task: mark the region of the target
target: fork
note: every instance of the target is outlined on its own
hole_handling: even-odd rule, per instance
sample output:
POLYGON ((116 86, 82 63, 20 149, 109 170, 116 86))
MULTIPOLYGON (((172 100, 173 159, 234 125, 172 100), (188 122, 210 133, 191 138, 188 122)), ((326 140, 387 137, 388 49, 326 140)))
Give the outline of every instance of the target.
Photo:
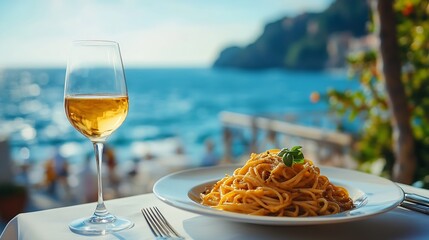
POLYGON ((409 193, 405 193, 404 196, 404 201, 399 205, 403 207, 411 210, 420 212, 425 214, 429 214, 429 198, 417 194, 409 193))
POLYGON ((167 239, 185 239, 185 238, 177 233, 177 232, 169 223, 157 207, 148 207, 150 208, 145 208, 141 209, 141 211, 153 234, 154 234, 156 238, 167 239))

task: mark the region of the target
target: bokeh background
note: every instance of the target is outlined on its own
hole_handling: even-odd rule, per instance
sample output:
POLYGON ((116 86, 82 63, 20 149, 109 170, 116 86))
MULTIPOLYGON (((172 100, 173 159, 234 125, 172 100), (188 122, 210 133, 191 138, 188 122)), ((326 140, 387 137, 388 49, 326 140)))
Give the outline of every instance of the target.
MULTIPOLYGON (((100 0, 88 1, 40 0, 0 1, 0 172, 0 199, 5 201, 14 195, 20 195, 22 200, 14 200, 6 206, 16 205, 18 209, 10 214, 1 209, 3 225, 18 212, 39 210, 96 201, 95 164, 91 143, 72 128, 64 114, 63 89, 69 46, 73 40, 95 39, 116 41, 120 44, 129 93, 130 105, 127 121, 108 139, 103 172, 105 198, 109 199, 151 192, 153 184, 162 176, 183 169, 243 162, 253 152, 302 144, 305 155, 319 164, 350 168, 390 177, 395 160, 392 139, 391 115, 382 72, 377 65, 380 40, 377 34, 377 10, 373 1, 349 0, 325 0, 303 1, 285 0, 225 1, 174 1, 100 0)), ((415 90, 428 79, 427 71, 419 72, 427 65, 426 46, 428 2, 398 0, 393 3, 396 16, 400 49, 406 93, 415 106, 426 102, 423 90, 416 94, 415 90), (418 61, 413 57, 416 49, 421 51, 418 61), (419 86, 412 82, 418 78, 419 86)), ((426 109, 412 108, 413 129, 418 147, 425 147, 426 109)), ((412 182, 417 186, 424 186, 428 169, 417 173, 412 182)), ((417 169, 426 169, 427 162, 418 160, 417 169)), ((417 159, 424 159, 426 152, 417 151, 417 159)))

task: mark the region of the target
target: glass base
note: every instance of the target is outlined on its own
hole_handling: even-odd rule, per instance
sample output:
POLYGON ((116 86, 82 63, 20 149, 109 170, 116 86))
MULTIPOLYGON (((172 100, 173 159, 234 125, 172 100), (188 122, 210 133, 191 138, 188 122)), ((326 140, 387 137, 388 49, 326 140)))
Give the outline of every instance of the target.
POLYGON ((89 218, 83 218, 75 220, 69 224, 69 227, 72 232, 83 235, 103 235, 128 229, 133 227, 134 223, 126 219, 120 218, 114 216, 110 214, 101 218, 96 216, 93 216, 89 218))

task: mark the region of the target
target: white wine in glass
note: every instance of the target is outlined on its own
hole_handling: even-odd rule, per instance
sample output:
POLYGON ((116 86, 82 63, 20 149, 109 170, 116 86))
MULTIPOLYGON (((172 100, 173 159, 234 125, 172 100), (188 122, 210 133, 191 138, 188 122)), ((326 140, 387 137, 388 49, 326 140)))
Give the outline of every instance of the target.
POLYGON ((124 71, 118 42, 89 40, 87 41, 75 41, 72 46, 67 66, 64 91, 64 102, 66 115, 72 126, 76 129, 93 143, 97 167, 98 189, 98 199, 96 209, 91 217, 78 219, 70 223, 69 227, 71 231, 84 235, 101 235, 124 230, 130 228, 134 225, 131 221, 117 217, 109 213, 104 204, 102 186, 102 160, 104 144, 109 136, 122 124, 126 117, 128 112, 128 96, 124 71))

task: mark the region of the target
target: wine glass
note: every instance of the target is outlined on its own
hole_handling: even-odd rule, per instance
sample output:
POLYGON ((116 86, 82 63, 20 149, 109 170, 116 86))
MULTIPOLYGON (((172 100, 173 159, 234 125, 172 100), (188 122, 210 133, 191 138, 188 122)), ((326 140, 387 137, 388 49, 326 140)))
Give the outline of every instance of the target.
POLYGON ((109 136, 122 124, 126 117, 128 112, 128 97, 126 83, 120 51, 118 43, 110 41, 86 40, 84 41, 74 41, 72 45, 67 66, 64 90, 64 103, 66 116, 73 127, 90 140, 93 144, 97 166, 98 190, 98 199, 95 211, 89 218, 84 218, 78 219, 70 223, 69 227, 71 231, 84 235, 101 235, 126 229, 131 228, 134 224, 128 220, 117 217, 109 213, 103 201, 102 182, 102 160, 104 144, 109 136))

